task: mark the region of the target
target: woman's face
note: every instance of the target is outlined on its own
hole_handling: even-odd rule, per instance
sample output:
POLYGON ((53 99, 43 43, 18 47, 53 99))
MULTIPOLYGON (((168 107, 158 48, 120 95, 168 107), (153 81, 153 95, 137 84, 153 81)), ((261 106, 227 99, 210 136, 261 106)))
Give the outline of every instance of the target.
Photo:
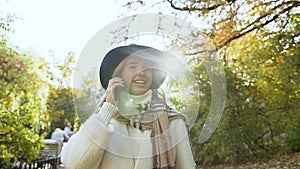
POLYGON ((133 56, 129 56, 126 60, 122 71, 121 74, 125 83, 129 88, 129 93, 134 95, 138 95, 146 93, 150 88, 152 83, 152 73, 151 69, 149 69, 151 65, 150 64, 149 62, 139 57, 133 56))

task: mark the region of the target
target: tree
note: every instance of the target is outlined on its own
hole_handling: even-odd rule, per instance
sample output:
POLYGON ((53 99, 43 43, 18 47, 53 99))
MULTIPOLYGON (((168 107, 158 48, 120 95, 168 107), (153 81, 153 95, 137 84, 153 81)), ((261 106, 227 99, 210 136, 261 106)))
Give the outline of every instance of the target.
POLYGON ((48 132, 49 136, 55 129, 56 128, 64 128, 66 122, 70 122, 74 125, 75 117, 75 113, 72 95, 72 91, 71 87, 62 87, 60 86, 58 87, 50 84, 49 94, 47 102, 47 120, 50 124, 48 132))
MULTIPOLYGON (((194 145, 199 163, 224 162, 231 162, 246 159, 253 157, 267 157, 275 154, 279 154, 299 150, 299 103, 300 99, 299 90, 300 69, 299 50, 299 24, 300 18, 292 14, 289 18, 291 24, 284 29, 274 32, 270 30, 261 30, 257 32, 250 33, 233 42, 226 50, 226 58, 225 67, 227 83, 227 101, 224 114, 221 122, 217 130, 209 141, 202 145, 196 143, 197 134, 191 135, 194 140, 194 145)), ((200 130, 202 126, 195 125, 193 132, 200 130)), ((198 67, 194 67, 196 71, 200 71, 198 67)), ((210 95, 206 93, 205 97, 210 95)))
POLYGON ((268 0, 264 1, 260 0, 256 1, 245 0, 247 1, 228 0, 198 1, 180 2, 172 0, 168 0, 171 7, 176 10, 189 12, 192 15, 196 15, 205 20, 203 24, 208 24, 210 27, 205 30, 210 38, 215 42, 216 50, 220 49, 227 46, 229 44, 234 40, 239 38, 247 34, 258 30, 272 27, 274 29, 281 30, 288 26, 290 22, 289 17, 291 15, 295 12, 296 8, 300 6, 300 2, 292 0, 282 0, 276 1, 268 0))
MULTIPOLYGON (((180 16, 194 18, 195 25, 205 25, 205 27, 199 27, 199 34, 206 34, 213 43, 215 48, 208 51, 203 49, 197 41, 182 46, 183 51, 192 64, 193 70, 201 88, 199 92, 201 104, 197 121, 191 132, 191 138, 196 154, 198 164, 218 162, 231 162, 252 157, 262 157, 266 155, 285 153, 299 150, 299 75, 299 42, 300 38, 299 25, 299 10, 300 2, 292 0, 280 0, 276 1, 270 0, 244 1, 228 0, 196 1, 184 1, 168 0, 166 1, 159 1, 151 7, 158 6, 167 4, 180 16), (210 81, 200 55, 207 52, 214 52, 223 63, 225 67, 227 86, 227 98, 226 105, 222 119, 218 128, 210 140, 200 145, 198 141, 199 135, 203 125, 203 121, 207 116, 211 96, 210 81)), ((127 2, 127 7, 146 6, 148 1, 134 1, 127 2)))
MULTIPOLYGON (((209 37, 214 42, 215 46, 214 50, 218 50, 228 46, 233 41, 249 33, 258 31, 259 29, 271 28, 278 31, 287 27, 290 23, 289 16, 298 13, 297 9, 300 5, 300 1, 290 0, 280 0, 276 1, 270 0, 261 0, 253 1, 249 0, 241 1, 233 0, 191 1, 186 1, 170 0, 164 1, 158 0, 154 3, 150 5, 150 1, 142 0, 133 0, 127 2, 124 6, 138 10, 140 7, 145 6, 154 8, 156 6, 158 11, 166 11, 166 6, 168 6, 175 11, 170 12, 182 12, 178 15, 185 13, 184 17, 188 16, 195 19, 194 21, 196 25, 206 25, 198 28, 209 37)), ((196 51, 189 54, 196 54, 204 51, 196 51)))
POLYGON ((93 70, 82 78, 83 79, 82 84, 79 85, 73 88, 74 105, 78 116, 79 120, 80 123, 84 123, 92 113, 93 113, 97 110, 99 105, 98 105, 101 101, 103 95, 105 91, 104 90, 98 82, 98 79, 96 75, 97 70, 93 68, 93 70))
POLYGON ((52 70, 56 73, 49 72, 50 79, 49 88, 49 93, 47 101, 47 110, 46 114, 49 125, 47 130, 48 136, 46 137, 50 137, 51 133, 57 128, 64 128, 66 122, 71 122, 72 124, 79 123, 76 120, 76 115, 74 106, 72 93, 72 89, 70 85, 70 80, 72 73, 74 70, 74 53, 69 52, 63 63, 58 63, 53 66, 52 70))
MULTIPOLYGON (((28 163, 36 159, 39 151, 43 144, 42 140, 49 131, 49 128, 59 127, 63 127, 66 119, 72 122, 75 122, 75 113, 72 98, 71 87, 69 85, 71 75, 73 69, 72 65, 74 62, 74 53, 70 52, 64 63, 56 65, 54 69, 42 58, 35 58, 25 53, 19 52, 18 48, 14 46, 10 46, 4 35, 1 35, 0 44, 0 133, 0 164, 1 168, 11 168, 14 162, 28 163), (61 76, 57 77, 54 73, 57 69, 61 71, 61 76), (59 86, 52 85, 53 83, 59 86), (58 116, 62 113, 62 116, 58 116)), ((18 19, 15 15, 7 14, 5 17, 1 12, 0 21, 0 31, 6 33, 12 31, 11 23, 18 19)))
POLYGON ((23 162, 28 162, 36 158, 39 150, 43 143, 39 134, 43 125, 42 118, 41 117, 46 110, 45 103, 45 98, 47 91, 47 82, 40 75, 44 71, 42 67, 33 62, 32 57, 25 54, 20 53, 14 48, 8 46, 6 40, 2 39, 0 43, 0 82, 1 86, 0 91, 0 150, 0 165, 9 167, 14 161, 23 162))
POLYGON ((3 30, 7 32, 12 31, 11 24, 12 23, 17 19, 18 19, 15 15, 7 13, 6 16, 1 16, 0 19, 0 30, 3 30))

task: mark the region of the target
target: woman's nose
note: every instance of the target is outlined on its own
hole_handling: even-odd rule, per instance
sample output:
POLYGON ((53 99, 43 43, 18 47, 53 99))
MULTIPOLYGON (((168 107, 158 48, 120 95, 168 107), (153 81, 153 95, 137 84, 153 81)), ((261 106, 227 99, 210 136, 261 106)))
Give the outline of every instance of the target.
POLYGON ((145 72, 144 71, 146 70, 142 69, 138 71, 137 75, 140 76, 144 76, 145 72))

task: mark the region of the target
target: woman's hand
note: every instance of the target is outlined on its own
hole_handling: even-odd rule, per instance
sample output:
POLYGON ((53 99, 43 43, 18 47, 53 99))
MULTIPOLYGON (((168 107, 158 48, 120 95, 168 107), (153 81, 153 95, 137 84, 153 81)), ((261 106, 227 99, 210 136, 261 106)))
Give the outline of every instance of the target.
POLYGON ((124 87, 124 83, 123 79, 119 77, 116 77, 111 79, 110 78, 106 92, 106 102, 107 102, 114 105, 114 94, 117 88, 120 87, 124 87))

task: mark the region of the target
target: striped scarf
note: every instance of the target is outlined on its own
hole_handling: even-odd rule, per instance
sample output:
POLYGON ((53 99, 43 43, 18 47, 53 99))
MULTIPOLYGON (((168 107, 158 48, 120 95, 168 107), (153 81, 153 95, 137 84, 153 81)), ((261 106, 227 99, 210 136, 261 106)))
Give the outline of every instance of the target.
POLYGON ((169 122, 174 119, 178 118, 182 118, 186 123, 188 129, 187 121, 186 117, 182 114, 169 107, 166 103, 165 96, 162 92, 158 92, 158 90, 153 90, 151 99, 150 110, 146 112, 135 115, 128 116, 124 117, 117 113, 113 118, 128 125, 130 125, 141 130, 147 130, 152 129, 151 136, 152 147, 153 157, 153 169, 174 169, 176 168, 172 150, 171 136, 169 130, 169 122))

